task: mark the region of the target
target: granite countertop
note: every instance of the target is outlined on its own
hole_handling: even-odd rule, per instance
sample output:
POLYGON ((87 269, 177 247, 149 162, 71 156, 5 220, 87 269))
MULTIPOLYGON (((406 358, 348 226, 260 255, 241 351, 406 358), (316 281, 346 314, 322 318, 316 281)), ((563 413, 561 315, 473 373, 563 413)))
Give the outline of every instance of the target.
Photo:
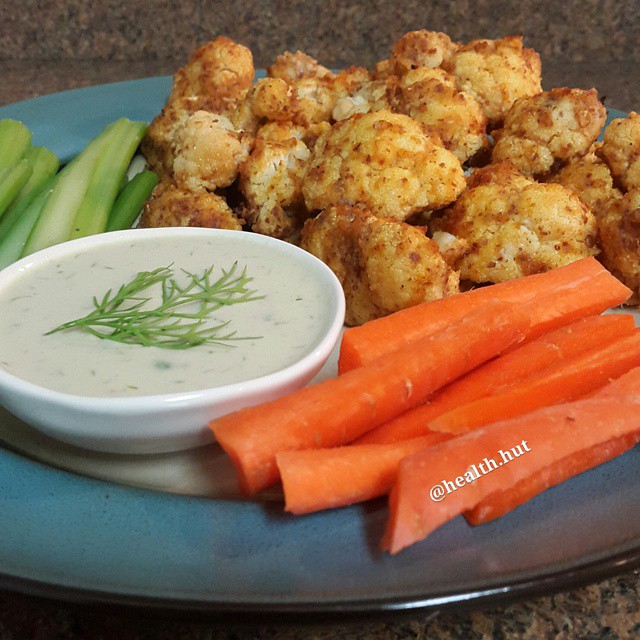
MULTIPOLYGON (((8 593, 0 593, 0 640, 26 639, 97 640, 113 638, 120 640, 165 639, 169 640, 256 639, 290 640, 301 638, 312 640, 423 639, 463 638, 469 640, 516 637, 533 640, 544 638, 568 639, 640 639, 640 571, 633 571, 611 579, 562 593, 484 610, 417 617, 398 621, 362 622, 339 626, 329 623, 320 627, 251 628, 246 620, 242 628, 220 627, 205 623, 123 618, 117 616, 85 612, 8 593)), ((3 82, 0 86, 0 105, 56 91, 102 83, 171 73, 178 66, 175 61, 161 59, 142 61, 88 61, 76 60, 52 61, 6 60, 2 62, 3 82)), ((607 98, 606 105, 625 111, 640 108, 640 85, 637 81, 637 62, 562 62, 544 61, 545 87, 569 85, 587 88, 594 86, 607 98)))

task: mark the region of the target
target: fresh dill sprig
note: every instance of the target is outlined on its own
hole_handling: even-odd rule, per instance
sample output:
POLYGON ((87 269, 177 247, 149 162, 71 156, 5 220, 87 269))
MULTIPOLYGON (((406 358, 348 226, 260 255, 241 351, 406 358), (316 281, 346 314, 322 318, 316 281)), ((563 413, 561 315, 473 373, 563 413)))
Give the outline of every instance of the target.
POLYGON ((246 287, 253 279, 246 274, 246 267, 237 275, 237 262, 228 270, 222 269, 222 275, 212 282, 213 266, 207 268, 201 276, 181 269, 186 278, 186 284, 180 285, 175 278, 172 265, 138 273, 131 281, 122 285, 114 295, 110 289, 101 299, 93 298, 94 310, 85 316, 62 324, 44 335, 50 335, 67 329, 80 329, 100 338, 127 344, 134 344, 170 349, 184 349, 206 344, 232 346, 229 342, 259 338, 255 337, 238 337, 235 331, 228 331, 230 321, 222 322, 213 326, 205 326, 212 313, 225 306, 258 300, 264 298, 246 287), (154 308, 145 307, 153 298, 144 292, 156 285, 161 286, 161 299, 154 308))

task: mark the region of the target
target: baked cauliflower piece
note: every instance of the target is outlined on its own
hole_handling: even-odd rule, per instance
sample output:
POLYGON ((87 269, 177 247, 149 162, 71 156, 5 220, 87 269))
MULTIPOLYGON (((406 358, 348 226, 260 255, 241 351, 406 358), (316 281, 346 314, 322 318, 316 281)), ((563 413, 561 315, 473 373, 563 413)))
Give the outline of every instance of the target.
POLYGON ((636 305, 640 302, 640 189, 632 189, 620 198, 610 200, 607 206, 600 210, 598 221, 600 232, 600 244, 602 251, 599 258, 605 267, 617 277, 634 292, 628 303, 636 305))
POLYGON ((458 275, 445 261, 436 244, 426 236, 423 229, 393 220, 380 218, 371 214, 363 207, 340 205, 325 210, 317 217, 306 222, 302 232, 302 247, 326 263, 334 272, 342 284, 346 298, 346 324, 355 326, 423 302, 458 293, 458 275))
POLYGON ((328 69, 320 64, 312 57, 299 50, 294 53, 287 51, 277 56, 273 65, 266 68, 267 76, 269 77, 282 79, 291 84, 304 78, 315 78, 332 77, 334 74, 328 69))
POLYGON ((180 188, 173 184, 161 182, 154 190, 151 198, 144 206, 138 227, 143 228, 186 226, 238 230, 242 230, 242 220, 235 215, 228 205, 224 197, 204 191, 196 193, 190 192, 180 188))
POLYGON ((422 67, 431 68, 439 67, 450 58, 458 47, 456 43, 452 42, 448 35, 444 33, 425 30, 418 30, 406 33, 394 45, 390 60, 391 69, 395 75, 401 76, 413 69, 422 67))
POLYGON ((480 153, 488 155, 490 144, 486 131, 487 119, 475 98, 466 92, 458 91, 453 76, 441 69, 432 69, 423 67, 409 71, 399 80, 400 95, 397 106, 397 110, 408 115, 415 120, 434 129, 440 136, 445 147, 450 151, 463 163, 480 153))
POLYGON ((282 239, 295 241, 306 216, 306 211, 302 194, 302 183, 305 173, 306 165, 311 153, 303 140, 304 128, 288 123, 270 123, 258 132, 253 150, 240 169, 239 188, 246 201, 243 216, 254 232, 282 239))
POLYGON ((241 101, 251 86, 255 73, 252 54, 250 50, 226 37, 222 36, 200 47, 194 52, 186 65, 174 75, 173 89, 168 102, 188 98, 197 100, 193 110, 202 109, 222 114, 229 115, 241 101))
POLYGON ((446 232, 469 243, 467 249, 453 266, 460 271, 460 277, 475 283, 498 283, 560 267, 581 258, 596 255, 597 225, 593 215, 574 193, 558 184, 541 184, 525 178, 511 163, 505 162, 476 170, 469 180, 468 190, 446 211, 441 219, 434 221, 433 230, 446 232))
POLYGON ((566 88, 556 88, 533 96, 517 99, 507 114, 502 128, 493 132, 495 143, 492 153, 492 163, 509 160, 526 176, 537 178, 545 177, 570 161, 585 155, 597 138, 606 120, 606 110, 599 100, 595 88, 588 91, 566 88))
POLYGON ((494 40, 478 39, 471 41, 455 50, 449 59, 444 61, 442 66, 448 72, 455 76, 458 88, 474 96, 489 120, 490 128, 498 127, 515 101, 519 98, 534 95, 541 92, 541 63, 539 55, 532 49, 524 48, 521 35, 494 40))
POLYGON ((588 154, 581 158, 576 159, 570 162, 557 173, 550 177, 549 182, 557 183, 573 191, 592 212, 598 221, 605 210, 609 207, 609 203, 622 198, 622 193, 615 187, 610 169, 597 155, 598 144, 592 146, 588 154))
POLYGON ((334 125, 318 139, 311 156, 303 186, 303 193, 307 208, 311 211, 323 209, 340 204, 363 204, 376 216, 404 220, 418 211, 442 208, 457 198, 465 187, 465 177, 459 160, 442 146, 437 136, 406 115, 390 113, 387 109, 373 113, 355 115, 334 125))
POLYGON ((600 156, 608 165, 617 183, 623 190, 640 189, 640 114, 631 111, 628 118, 615 119, 608 126, 604 133, 602 145, 598 152, 600 156))
POLYGON ((238 175, 240 166, 248 157, 251 145, 251 138, 235 130, 231 122, 224 116, 203 111, 197 111, 186 119, 177 129, 175 135, 175 156, 173 162, 173 175, 177 186, 189 191, 207 190, 211 191, 231 185, 238 175))
POLYGON ((394 111, 397 105, 396 94, 396 82, 385 80, 366 81, 346 95, 339 96, 332 111, 332 116, 335 121, 345 120, 358 113, 362 114, 384 110, 394 111))

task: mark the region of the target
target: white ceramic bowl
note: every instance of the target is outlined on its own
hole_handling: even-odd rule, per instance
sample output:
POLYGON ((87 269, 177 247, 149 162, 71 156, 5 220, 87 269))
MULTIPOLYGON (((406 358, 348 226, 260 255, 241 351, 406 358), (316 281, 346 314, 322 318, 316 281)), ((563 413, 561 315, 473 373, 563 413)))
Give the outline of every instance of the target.
POLYGON ((284 252, 295 261, 296 269, 290 274, 292 286, 302 271, 319 280, 328 313, 317 340, 299 361, 275 372, 242 382, 209 389, 166 394, 125 397, 94 397, 69 394, 34 384, 0 369, 0 404, 20 418, 54 438, 88 449, 119 453, 155 453, 181 450, 212 442, 213 438, 207 425, 211 419, 240 408, 271 400, 306 385, 320 369, 338 340, 344 319, 345 307, 343 291, 337 278, 329 268, 312 255, 290 244, 267 237, 245 232, 188 228, 166 228, 162 229, 130 230, 93 236, 55 246, 28 256, 0 272, 0 299, 4 289, 28 270, 63 258, 79 251, 91 251, 127 239, 135 250, 135 243, 151 238, 158 243, 158 264, 170 262, 162 254, 162 246, 167 238, 185 238, 195 247, 206 238, 208 242, 241 242, 249 247, 256 244, 274 254, 284 252))

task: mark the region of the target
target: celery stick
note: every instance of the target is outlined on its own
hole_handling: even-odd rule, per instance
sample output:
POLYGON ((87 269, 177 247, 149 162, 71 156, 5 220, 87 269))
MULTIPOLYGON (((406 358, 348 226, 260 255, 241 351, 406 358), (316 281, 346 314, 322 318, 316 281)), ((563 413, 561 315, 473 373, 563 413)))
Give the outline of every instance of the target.
POLYGON ((130 228, 138 216, 145 201, 149 199, 154 188, 157 184, 159 180, 156 174, 151 171, 144 171, 134 176, 121 192, 116 201, 110 214, 107 225, 106 231, 114 231, 130 228))
POLYGON ((4 214, 0 220, 0 238, 1 240, 15 222, 22 214, 42 189, 47 182, 57 171, 59 166, 59 162, 56 156, 50 151, 42 147, 32 147, 26 158, 31 161, 33 170, 29 179, 20 192, 18 196, 4 214))
POLYGON ((51 177, 42 187, 29 204, 25 207, 20 216, 13 218, 13 224, 5 226, 6 218, 2 222, 3 229, 0 235, 0 270, 13 263, 21 257, 25 244, 45 205, 53 190, 55 178, 51 177))
POLYGON ((32 173, 32 168, 31 164, 27 158, 22 158, 0 181, 0 217, 14 200, 16 199, 21 190, 26 184, 32 173))
POLYGON ((114 132, 114 128, 110 125, 99 135, 90 142, 85 149, 64 168, 56 177, 53 189, 31 234, 25 245, 23 255, 27 255, 36 251, 70 239, 75 218, 79 207, 84 197, 98 160, 114 132))
POLYGON ((0 121, 0 169, 10 168, 16 165, 26 154, 30 148, 31 140, 31 133, 23 123, 14 120, 4 119, 0 121))
POLYGON ((146 124, 126 121, 123 130, 109 142, 109 146, 101 156, 98 162, 82 203, 79 207, 71 237, 77 238, 105 231, 112 208, 120 190, 123 178, 132 159, 146 131, 146 124))

